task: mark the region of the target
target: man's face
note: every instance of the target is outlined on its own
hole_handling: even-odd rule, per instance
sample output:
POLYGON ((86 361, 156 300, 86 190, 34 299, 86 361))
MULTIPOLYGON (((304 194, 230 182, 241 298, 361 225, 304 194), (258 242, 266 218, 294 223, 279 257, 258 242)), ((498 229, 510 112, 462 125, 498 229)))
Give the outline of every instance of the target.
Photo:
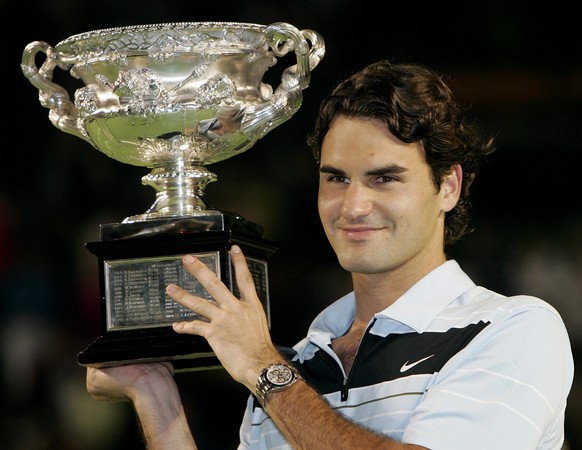
POLYGON ((444 228, 444 213, 453 208, 456 203, 460 186, 460 169, 452 172, 439 190, 435 187, 429 166, 425 160, 422 146, 418 143, 406 144, 394 137, 380 121, 355 119, 341 116, 335 120, 323 141, 321 155, 318 206, 320 217, 326 234, 343 268, 351 272, 369 274, 383 273, 407 266, 414 271, 423 271, 428 265, 433 267, 445 261, 443 244, 444 228))

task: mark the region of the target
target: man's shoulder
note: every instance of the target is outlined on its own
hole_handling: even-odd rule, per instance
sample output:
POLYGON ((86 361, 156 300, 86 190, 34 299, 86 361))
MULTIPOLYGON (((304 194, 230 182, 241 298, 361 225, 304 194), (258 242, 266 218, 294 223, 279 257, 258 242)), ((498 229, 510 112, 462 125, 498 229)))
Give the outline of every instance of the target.
POLYGON ((540 329, 544 329, 549 334, 551 329, 556 336, 564 334, 566 329, 562 316, 550 303, 536 296, 524 294, 519 294, 507 296, 480 286, 476 286, 464 295, 465 299, 459 298, 455 305, 450 305, 450 307, 465 318, 472 317, 491 324, 488 331, 497 333, 500 328, 508 330, 519 330, 521 334, 538 333, 540 329), (466 308, 462 313, 459 308, 466 308))
POLYGON ((503 311, 512 312, 523 312, 527 310, 540 310, 550 312, 548 313, 559 315, 558 311, 548 302, 541 298, 532 295, 524 294, 505 295, 482 286, 477 285, 466 293, 466 296, 470 298, 472 303, 484 305, 494 305, 503 311))

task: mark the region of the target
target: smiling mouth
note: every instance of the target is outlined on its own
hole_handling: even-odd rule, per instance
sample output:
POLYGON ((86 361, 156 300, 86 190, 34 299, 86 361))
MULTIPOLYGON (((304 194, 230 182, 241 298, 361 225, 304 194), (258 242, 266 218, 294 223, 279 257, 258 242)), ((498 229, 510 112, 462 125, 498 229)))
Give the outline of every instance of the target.
POLYGON ((351 239, 357 240, 367 238, 374 233, 382 229, 381 228, 367 227, 341 227, 340 229, 344 235, 351 239))

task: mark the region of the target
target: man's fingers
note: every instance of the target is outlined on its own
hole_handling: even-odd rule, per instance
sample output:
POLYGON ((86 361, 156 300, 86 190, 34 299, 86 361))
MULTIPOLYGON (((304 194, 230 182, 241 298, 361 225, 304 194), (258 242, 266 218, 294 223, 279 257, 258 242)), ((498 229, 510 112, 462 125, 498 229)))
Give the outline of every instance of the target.
MULTIPOLYGON (((167 286, 166 292, 173 300, 201 316, 200 320, 177 322, 173 324, 173 329, 178 333, 186 333, 200 335, 206 337, 212 328, 208 322, 220 319, 220 315, 227 310, 235 311, 241 306, 240 302, 212 270, 199 260, 191 255, 186 255, 183 259, 184 266, 200 283, 213 298, 214 302, 192 294, 177 285, 171 284, 167 286)), ((244 256, 239 246, 233 245, 231 249, 231 258, 236 276, 236 281, 242 300, 254 300, 259 301, 256 295, 254 280, 244 256)))
MULTIPOLYGON (((226 301, 230 298, 236 300, 230 291, 227 287, 216 274, 216 273, 199 260, 191 255, 186 255, 183 259, 184 266, 202 285, 211 296, 220 304, 226 301)), ((178 300, 181 303, 188 307, 191 307, 185 304, 178 300)))
MULTIPOLYGON (((212 270, 199 260, 190 255, 186 255, 183 259, 183 263, 188 271, 197 278, 197 279, 212 297, 216 300, 219 305, 227 305, 232 301, 239 301, 228 288, 212 270)), ((233 245, 230 251, 232 263, 234 268, 237 285, 241 296, 241 300, 246 300, 256 297, 256 292, 253 278, 245 258, 239 246, 233 245)))
POLYGON ((235 271, 237 285, 241 296, 241 300, 248 300, 256 297, 256 289, 253 277, 250 271, 246 260, 239 246, 233 245, 230 250, 232 263, 235 271))
POLYGON ((176 333, 183 334, 192 334, 205 336, 205 327, 218 307, 206 299, 192 295, 183 289, 175 285, 171 284, 166 287, 167 294, 176 302, 188 308, 201 316, 201 319, 188 321, 176 322, 172 324, 173 329, 176 333))
POLYGON ((206 332, 208 328, 208 322, 203 320, 192 320, 190 321, 175 322, 171 325, 174 331, 179 334, 190 334, 197 335, 207 338, 206 332))
POLYGON ((210 319, 213 313, 218 307, 209 300, 191 294, 177 285, 171 284, 166 287, 166 292, 173 300, 200 315, 209 319, 210 319))

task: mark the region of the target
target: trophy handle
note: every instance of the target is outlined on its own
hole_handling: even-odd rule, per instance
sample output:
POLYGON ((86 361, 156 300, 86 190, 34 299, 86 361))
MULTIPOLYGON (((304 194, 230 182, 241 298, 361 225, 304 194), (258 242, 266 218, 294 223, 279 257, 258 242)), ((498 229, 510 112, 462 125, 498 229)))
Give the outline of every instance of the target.
POLYGON ((308 87, 310 80, 311 71, 317 66, 324 55, 325 49, 323 38, 316 32, 312 30, 299 30, 290 24, 279 22, 271 25, 266 28, 265 33, 266 37, 271 39, 271 48, 277 57, 281 57, 287 54, 290 50, 294 50, 297 60, 297 64, 286 69, 283 73, 280 88, 289 90, 298 85, 302 90, 308 87), (309 41, 311 44, 311 49, 309 46, 309 41))
POLYGON ((23 53, 21 68, 26 77, 39 91, 39 100, 42 106, 50 109, 49 118, 53 125, 65 132, 75 135, 89 142, 93 145, 93 143, 78 125, 78 112, 66 89, 53 81, 53 71, 57 66, 64 70, 69 70, 72 66, 65 63, 60 60, 58 52, 51 46, 45 42, 40 41, 36 41, 27 45, 23 53), (46 55, 46 59, 39 69, 36 64, 36 56, 40 51, 46 55))
POLYGON ((297 63, 285 69, 281 75, 281 83, 274 91, 273 98, 264 105, 256 108, 251 115, 243 120, 243 129, 252 135, 259 130, 258 139, 262 138, 271 130, 287 120, 300 108, 303 99, 302 91, 309 86, 312 70, 319 64, 325 53, 325 45, 322 36, 313 30, 300 30, 290 24, 279 22, 268 26, 265 31, 265 36, 270 42, 270 47, 275 57, 283 57, 290 51, 294 51, 297 63))

